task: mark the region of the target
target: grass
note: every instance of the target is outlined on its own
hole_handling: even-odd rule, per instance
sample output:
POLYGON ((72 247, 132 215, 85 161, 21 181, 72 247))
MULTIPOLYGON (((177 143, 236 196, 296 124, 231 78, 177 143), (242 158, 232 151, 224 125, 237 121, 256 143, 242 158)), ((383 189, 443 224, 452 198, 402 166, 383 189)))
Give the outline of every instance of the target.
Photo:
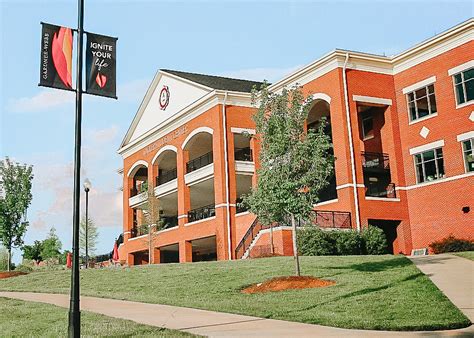
MULTIPOLYGON (((67 337, 68 314, 68 310, 57 306, 47 304, 23 301, 5 298, 0 298, 0 324, 2 337, 67 337)), ((134 337, 195 337, 194 335, 174 330, 170 330, 136 323, 131 321, 113 318, 102 315, 81 311, 81 335, 87 337, 103 337, 107 336, 134 337)))
MULTIPOLYGON (((292 257, 277 257, 264 259, 195 263, 189 264, 168 264, 117 269, 81 270, 81 293, 85 295, 182 306, 211 310, 347 328, 398 330, 429 330, 467 327, 471 322, 442 293, 438 288, 404 256, 381 256, 301 257, 302 274, 336 281, 336 285, 324 288, 286 291, 277 293, 243 294, 239 290, 251 284, 261 282, 269 278, 293 274, 294 266, 292 257)), ((0 280, 0 290, 69 293, 70 271, 49 272, 38 272, 23 276, 0 280)))
POLYGON ((474 251, 466 251, 462 252, 456 252, 451 254, 453 254, 457 256, 469 259, 474 261, 474 251))

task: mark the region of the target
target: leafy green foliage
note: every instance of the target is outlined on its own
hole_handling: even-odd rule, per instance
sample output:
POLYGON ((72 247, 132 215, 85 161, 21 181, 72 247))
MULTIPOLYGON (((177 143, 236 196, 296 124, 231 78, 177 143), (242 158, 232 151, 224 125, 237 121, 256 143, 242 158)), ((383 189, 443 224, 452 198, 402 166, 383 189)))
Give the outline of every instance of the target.
POLYGON ((319 201, 319 193, 326 186, 333 169, 333 157, 330 153, 331 144, 329 136, 324 133, 325 122, 320 123, 318 130, 305 131, 305 122, 312 105, 311 97, 305 98, 299 86, 284 90, 279 94, 269 92, 265 84, 261 91, 252 93, 254 104, 258 98, 259 107, 253 118, 256 124, 256 140, 260 146, 260 167, 257 171, 257 185, 248 196, 244 196, 244 204, 250 206, 250 211, 258 216, 260 222, 267 224, 284 221, 290 215, 294 215, 297 219, 306 220, 310 218, 313 205, 319 201))
POLYGON ((79 232, 80 230, 79 241, 80 255, 85 256, 86 252, 86 224, 87 226, 87 239, 88 253, 89 257, 94 255, 97 247, 98 231, 97 225, 95 223, 90 217, 87 222, 85 216, 81 220, 80 225, 79 232))
POLYGON ((36 239, 32 245, 24 245, 23 248, 23 259, 34 260, 35 262, 39 262, 43 260, 42 259, 41 253, 43 249, 43 242, 36 239))
POLYGON ((298 238, 299 254, 308 256, 343 255, 361 255, 363 254, 378 255, 387 253, 387 242, 384 234, 382 230, 378 228, 370 226, 361 234, 355 231, 326 231, 314 226, 307 226, 298 231, 298 238))
POLYGON ((367 228, 363 228, 362 233, 362 238, 364 242, 365 249, 365 253, 371 255, 375 255, 386 254, 388 246, 387 240, 383 230, 377 227, 369 225, 367 228))
POLYGON ((23 238, 29 224, 26 220, 26 215, 27 209, 31 202, 32 198, 31 190, 33 177, 32 166, 24 165, 12 162, 7 156, 4 161, 0 161, 0 190, 5 195, 0 197, 0 241, 6 248, 8 252, 8 258, 10 262, 11 250, 14 247, 20 247, 24 243, 23 238))
POLYGON ((4 271, 8 270, 8 252, 5 247, 1 246, 0 247, 0 271, 4 271))
POLYGON ((44 260, 51 258, 58 258, 61 253, 62 244, 59 238, 56 234, 56 231, 54 227, 52 227, 49 232, 48 236, 42 243, 41 257, 44 260))
POLYGON ((472 251, 474 250, 474 241, 466 239, 462 239, 456 238, 452 235, 451 235, 441 240, 433 242, 434 243, 429 244, 434 253, 438 254, 439 253, 453 252, 472 251))

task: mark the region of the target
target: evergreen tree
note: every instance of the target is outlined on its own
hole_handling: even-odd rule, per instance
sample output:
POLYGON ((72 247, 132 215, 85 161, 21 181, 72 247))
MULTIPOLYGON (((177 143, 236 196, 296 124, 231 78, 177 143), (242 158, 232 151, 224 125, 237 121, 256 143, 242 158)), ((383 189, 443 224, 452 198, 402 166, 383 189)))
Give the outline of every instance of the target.
POLYGON ((42 259, 45 260, 49 258, 58 258, 61 253, 62 244, 59 238, 56 234, 56 229, 52 226, 47 237, 42 243, 42 247, 41 254, 42 259))
MULTIPOLYGON (((87 248, 89 258, 94 255, 96 251, 97 247, 98 229, 94 221, 89 217, 87 224, 87 248)), ((86 254, 86 218, 83 216, 80 223, 79 246, 80 255, 85 256, 86 254)))

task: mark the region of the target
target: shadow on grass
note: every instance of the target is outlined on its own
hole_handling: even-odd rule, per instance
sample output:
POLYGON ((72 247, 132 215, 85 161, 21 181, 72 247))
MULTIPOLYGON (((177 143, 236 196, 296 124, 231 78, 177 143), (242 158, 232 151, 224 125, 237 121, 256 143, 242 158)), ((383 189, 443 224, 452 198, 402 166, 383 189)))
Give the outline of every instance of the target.
POLYGON ((398 257, 400 258, 395 258, 388 260, 361 263, 344 266, 334 266, 324 267, 324 269, 343 270, 352 270, 366 272, 379 272, 397 268, 405 267, 413 264, 408 259, 404 257, 398 257))
POLYGON ((411 257, 410 259, 414 264, 418 266, 425 265, 443 263, 444 261, 448 261, 451 260, 455 257, 443 256, 436 256, 430 255, 432 256, 427 256, 411 257))

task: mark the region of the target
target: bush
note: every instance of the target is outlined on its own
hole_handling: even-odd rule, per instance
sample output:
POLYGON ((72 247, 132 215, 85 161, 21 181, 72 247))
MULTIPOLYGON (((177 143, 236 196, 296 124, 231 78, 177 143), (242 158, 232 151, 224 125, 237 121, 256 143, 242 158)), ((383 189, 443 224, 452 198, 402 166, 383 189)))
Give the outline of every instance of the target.
POLYGON ((429 245, 435 254, 449 252, 474 251, 474 241, 469 240, 465 239, 460 239, 456 238, 452 235, 451 235, 439 241, 436 241, 430 244, 429 245))
POLYGON ((6 248, 2 247, 0 247, 0 271, 6 271, 8 266, 8 253, 6 248))
POLYGON ((23 272, 28 273, 32 272, 33 270, 33 268, 29 266, 21 264, 19 264, 15 269, 15 271, 23 272))
POLYGON ((383 230, 370 226, 361 233, 354 231, 332 231, 322 230, 313 226, 308 226, 299 229, 297 235, 299 254, 307 256, 342 255, 359 255, 363 254, 376 255, 387 253, 387 241, 383 230))
POLYGON ((377 227, 369 225, 367 228, 363 229, 362 233, 362 237, 364 244, 364 249, 365 247, 364 253, 370 255, 378 255, 385 254, 389 251, 387 250, 388 246, 385 234, 384 234, 383 230, 377 227))

